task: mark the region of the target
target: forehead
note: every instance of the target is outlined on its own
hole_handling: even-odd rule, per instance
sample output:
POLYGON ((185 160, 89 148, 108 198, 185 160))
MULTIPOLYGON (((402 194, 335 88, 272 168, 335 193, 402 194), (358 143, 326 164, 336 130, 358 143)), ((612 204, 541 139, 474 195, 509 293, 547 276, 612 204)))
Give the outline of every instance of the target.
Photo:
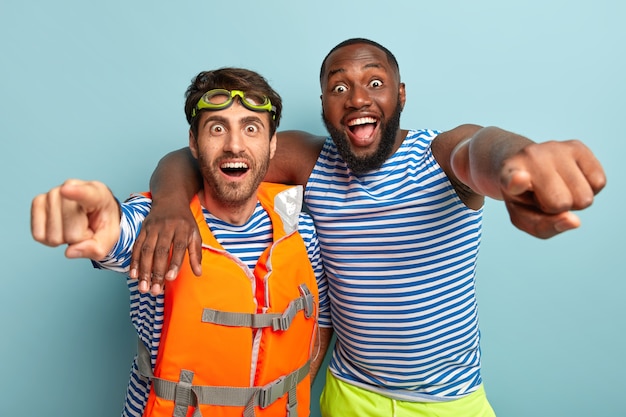
POLYGON ((350 72, 361 72, 373 69, 377 69, 387 73, 391 76, 397 76, 397 72, 395 68, 389 61, 386 53, 373 45, 365 44, 352 44, 340 48, 329 55, 326 61, 324 73, 322 80, 323 83, 336 74, 342 74, 350 72))
POLYGON ((269 126, 270 122, 270 113, 265 111, 261 112, 251 110, 242 105, 237 96, 236 98, 228 108, 214 110, 210 109, 203 109, 201 112, 200 127, 210 121, 215 121, 234 125, 241 124, 241 125, 253 122, 259 123, 265 127, 269 126))

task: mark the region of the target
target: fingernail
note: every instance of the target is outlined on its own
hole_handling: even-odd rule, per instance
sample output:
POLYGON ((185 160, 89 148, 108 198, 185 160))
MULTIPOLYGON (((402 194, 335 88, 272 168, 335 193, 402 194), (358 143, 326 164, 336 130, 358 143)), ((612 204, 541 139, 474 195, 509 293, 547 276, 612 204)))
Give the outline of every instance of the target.
POLYGON ((153 284, 151 292, 151 294, 155 296, 160 294, 161 292, 161 288, 159 284, 153 284))
POLYGON ((570 221, 566 220, 564 220, 557 222, 554 226, 554 227, 557 232, 564 232, 568 230, 573 229, 574 227, 570 221))
POLYGON ((176 269, 171 269, 166 273, 165 277, 167 280, 171 280, 170 281, 175 279, 178 273, 176 269))

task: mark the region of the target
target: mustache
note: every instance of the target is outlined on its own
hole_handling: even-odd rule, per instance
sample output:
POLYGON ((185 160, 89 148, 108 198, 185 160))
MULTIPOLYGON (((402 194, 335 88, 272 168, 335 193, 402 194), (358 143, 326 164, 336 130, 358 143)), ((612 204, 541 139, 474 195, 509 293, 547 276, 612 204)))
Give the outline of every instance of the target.
POLYGON ((248 165, 252 165, 252 158, 244 151, 237 153, 229 152, 225 152, 217 158, 216 159, 216 163, 219 165, 226 161, 232 160, 234 159, 241 160, 245 161, 248 165))

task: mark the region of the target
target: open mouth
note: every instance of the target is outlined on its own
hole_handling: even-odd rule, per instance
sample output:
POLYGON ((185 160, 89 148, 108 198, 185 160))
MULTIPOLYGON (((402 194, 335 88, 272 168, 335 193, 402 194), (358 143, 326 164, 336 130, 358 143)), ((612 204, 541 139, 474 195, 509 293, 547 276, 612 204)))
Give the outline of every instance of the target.
POLYGON ((354 119, 350 120, 347 124, 350 131, 354 137, 360 141, 366 141, 371 138, 378 124, 378 120, 373 117, 361 117, 354 119))
POLYGON ((228 162, 220 164, 221 171, 226 175, 230 176, 235 177, 243 176, 249 169, 248 163, 243 162, 228 162))

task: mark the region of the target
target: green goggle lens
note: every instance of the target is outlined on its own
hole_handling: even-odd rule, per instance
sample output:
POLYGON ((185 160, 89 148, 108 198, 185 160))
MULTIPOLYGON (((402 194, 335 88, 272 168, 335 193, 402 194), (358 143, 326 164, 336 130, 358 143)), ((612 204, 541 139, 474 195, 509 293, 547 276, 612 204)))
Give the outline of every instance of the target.
POLYGON ((214 89, 206 92, 200 99, 192 111, 192 117, 195 117, 202 109, 213 110, 221 110, 227 108, 232 105, 235 96, 239 96, 241 104, 250 110, 260 112, 266 111, 272 113, 272 119, 275 120, 276 113, 276 109, 271 103, 270 99, 266 96, 259 95, 251 93, 248 94, 239 90, 214 89))

